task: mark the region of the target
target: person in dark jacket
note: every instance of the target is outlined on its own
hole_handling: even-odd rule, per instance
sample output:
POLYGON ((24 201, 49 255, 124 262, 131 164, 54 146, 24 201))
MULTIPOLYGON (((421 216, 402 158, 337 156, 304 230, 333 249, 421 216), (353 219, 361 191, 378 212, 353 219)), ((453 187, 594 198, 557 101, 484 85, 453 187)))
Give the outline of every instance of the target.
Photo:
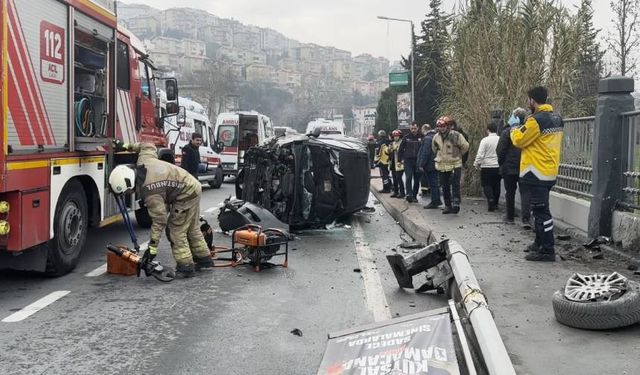
POLYGON ((367 147, 369 156, 370 168, 370 169, 374 169, 375 165, 374 161, 376 153, 376 143, 375 138, 372 134, 368 136, 368 140, 367 147))
POLYGON ((513 146, 510 136, 512 129, 523 125, 527 114, 526 110, 522 108, 516 108, 508 121, 509 127, 504 129, 501 134, 496 151, 501 174, 504 180, 506 204, 506 213, 505 222, 514 223, 515 211, 515 194, 518 187, 520 191, 522 221, 523 225, 529 225, 531 212, 528 195, 523 188, 523 184, 518 184, 519 180, 520 168, 521 150, 513 146))
MULTIPOLYGON (((467 143, 471 143, 468 135, 458 124, 456 120, 450 117, 445 117, 445 122, 449 125, 450 129, 455 131, 461 134, 467 142, 467 143)), ((462 163, 463 167, 465 166, 468 159, 469 155, 468 151, 462 155, 462 163)))
POLYGON ((438 172, 435 167, 435 155, 432 149, 432 142, 435 134, 435 130, 429 130, 425 135, 419 150, 418 165, 421 171, 426 178, 430 189, 431 198, 431 202, 423 207, 426 209, 432 209, 437 208, 442 205, 440 194, 438 175, 438 172))
POLYGON ((190 143, 182 148, 181 167, 191 174, 194 178, 198 179, 198 168, 200 163, 200 159, 199 148, 202 144, 203 140, 201 133, 193 132, 190 143))
MULTIPOLYGON (((429 186, 429 182, 427 178, 426 173, 423 172, 425 171, 420 170, 421 171, 420 182, 420 195, 424 197, 425 197, 430 194, 429 193, 430 188, 429 186)), ((431 126, 428 124, 423 124, 420 131, 423 138, 423 142, 428 133, 431 131, 431 126)), ((420 164, 418 164, 419 169, 420 169, 420 164)), ((421 147, 422 149, 422 144, 421 147)))
POLYGON ((420 181, 420 172, 418 168, 417 161, 419 149, 422 141, 422 137, 418 132, 418 126, 415 121, 411 123, 410 132, 404 137, 399 149, 398 155, 405 168, 406 190, 406 200, 411 203, 418 202, 416 197, 419 189, 420 181))

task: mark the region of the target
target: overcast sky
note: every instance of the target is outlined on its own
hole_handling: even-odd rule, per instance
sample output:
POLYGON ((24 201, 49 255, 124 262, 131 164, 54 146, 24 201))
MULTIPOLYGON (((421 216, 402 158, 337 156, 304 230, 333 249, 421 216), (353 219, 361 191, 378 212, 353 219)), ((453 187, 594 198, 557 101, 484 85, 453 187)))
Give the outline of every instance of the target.
MULTIPOLYGON (((272 28, 291 38, 304 42, 332 46, 350 51, 355 55, 365 53, 385 57, 392 61, 398 60, 400 55, 407 55, 410 47, 410 27, 409 23, 383 21, 375 18, 380 15, 390 17, 413 20, 417 29, 428 10, 428 0, 270 0, 182 0, 178 2, 174 0, 126 0, 125 3, 140 3, 163 9, 177 6, 204 9, 213 14, 225 18, 233 18, 243 23, 272 28)), ((611 27, 612 14, 608 0, 593 0, 595 27, 603 29, 601 36, 611 27)), ((444 11, 450 11, 460 2, 457 0, 442 0, 444 11)), ((580 0, 558 0, 571 7, 580 4, 580 0)))

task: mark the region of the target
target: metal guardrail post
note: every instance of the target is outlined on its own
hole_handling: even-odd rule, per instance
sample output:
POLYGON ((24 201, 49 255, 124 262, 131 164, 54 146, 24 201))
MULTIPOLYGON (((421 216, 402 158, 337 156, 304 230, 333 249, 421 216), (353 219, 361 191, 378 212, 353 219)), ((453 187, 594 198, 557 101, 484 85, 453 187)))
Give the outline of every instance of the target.
POLYGON ((466 251, 457 242, 450 240, 446 245, 449 262, 462 298, 462 302, 472 326, 482 354, 485 364, 490 375, 515 375, 516 373, 489 309, 486 299, 472 270, 466 251))
POLYGON ((599 85, 599 93, 596 110, 592 165, 593 169, 593 183, 591 192, 593 196, 590 207, 588 231, 589 236, 594 238, 601 235, 612 236, 612 216, 618 202, 622 196, 622 186, 623 160, 626 156, 626 149, 621 148, 623 137, 623 126, 621 113, 634 110, 634 98, 630 95, 634 90, 634 79, 627 77, 611 77, 600 80, 599 85))

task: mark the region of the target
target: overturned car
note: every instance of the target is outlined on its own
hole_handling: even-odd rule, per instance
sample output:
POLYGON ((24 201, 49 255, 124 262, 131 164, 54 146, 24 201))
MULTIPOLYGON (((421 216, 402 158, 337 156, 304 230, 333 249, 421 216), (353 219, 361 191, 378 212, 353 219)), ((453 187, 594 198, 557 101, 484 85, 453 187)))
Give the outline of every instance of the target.
POLYGON ((244 201, 257 204, 273 213, 278 219, 294 228, 306 228, 319 227, 364 208, 368 200, 370 172, 367 149, 364 143, 357 139, 343 136, 316 137, 308 135, 299 135, 273 141, 267 145, 254 147, 248 150, 244 156, 244 165, 240 172, 236 181, 236 197, 244 201))

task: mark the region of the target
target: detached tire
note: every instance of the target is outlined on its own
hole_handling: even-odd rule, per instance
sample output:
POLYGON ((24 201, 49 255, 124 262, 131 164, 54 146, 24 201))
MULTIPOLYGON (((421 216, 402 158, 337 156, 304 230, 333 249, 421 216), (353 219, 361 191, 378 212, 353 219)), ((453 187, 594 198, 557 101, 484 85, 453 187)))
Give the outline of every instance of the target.
POLYGON ((137 210, 135 210, 135 216, 137 223, 141 228, 145 228, 146 229, 151 228, 152 222, 152 220, 150 216, 146 207, 142 207, 137 210))
POLYGON ((71 180, 66 185, 61 193, 56 206, 54 221, 54 238, 49 241, 48 248, 46 273, 53 276, 60 276, 69 272, 74 269, 78 262, 80 254, 86 242, 88 227, 88 207, 84 189, 81 183, 76 180, 71 180))
POLYGON ((219 166, 218 168, 216 168, 215 176, 215 180, 211 181, 208 182, 209 186, 214 189, 219 189, 222 185, 224 178, 224 176, 222 171, 219 166))
POLYGON ((570 327, 593 330, 602 330, 618 328, 634 324, 640 322, 640 284, 633 281, 628 281, 628 288, 626 292, 617 299, 612 301, 588 302, 577 302, 569 300, 564 296, 564 288, 554 293, 552 303, 556 319, 561 323, 570 327))

